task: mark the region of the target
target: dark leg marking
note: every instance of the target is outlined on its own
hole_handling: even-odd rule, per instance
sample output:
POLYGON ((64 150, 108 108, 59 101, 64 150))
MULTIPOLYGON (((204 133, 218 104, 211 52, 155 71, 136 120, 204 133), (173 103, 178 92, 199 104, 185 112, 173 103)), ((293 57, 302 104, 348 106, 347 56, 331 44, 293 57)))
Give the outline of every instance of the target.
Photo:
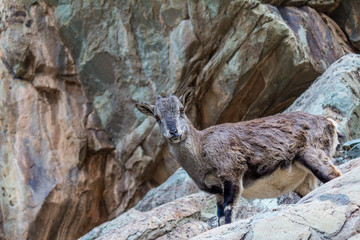
POLYGON ((217 214, 218 222, 218 226, 220 226, 220 221, 221 217, 225 216, 224 208, 223 203, 224 202, 218 201, 217 202, 217 214))
POLYGON ((239 192, 239 188, 232 183, 231 181, 225 181, 224 184, 224 203, 223 207, 225 211, 225 224, 230 223, 231 223, 232 217, 232 212, 235 201, 239 192))

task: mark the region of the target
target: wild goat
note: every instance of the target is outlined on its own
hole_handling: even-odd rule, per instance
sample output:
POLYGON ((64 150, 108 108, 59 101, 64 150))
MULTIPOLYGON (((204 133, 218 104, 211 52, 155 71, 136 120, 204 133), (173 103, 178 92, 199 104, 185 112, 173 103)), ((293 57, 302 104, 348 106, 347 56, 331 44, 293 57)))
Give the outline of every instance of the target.
POLYGON ((155 117, 160 127, 162 134, 167 140, 172 154, 195 182, 200 189, 209 193, 216 194, 217 200, 217 213, 219 226, 221 217, 225 217, 225 223, 230 223, 232 219, 232 210, 239 197, 250 198, 272 198, 280 196, 293 190, 302 197, 317 187, 317 178, 323 182, 327 182, 341 175, 340 171, 331 163, 330 159, 338 144, 337 131, 332 121, 320 116, 315 116, 301 112, 291 112, 243 122, 222 124, 210 127, 201 131, 196 130, 185 114, 185 110, 193 96, 193 88, 186 90, 180 98, 172 95, 166 98, 158 97, 155 106, 144 103, 136 103, 136 108, 144 114, 155 117))

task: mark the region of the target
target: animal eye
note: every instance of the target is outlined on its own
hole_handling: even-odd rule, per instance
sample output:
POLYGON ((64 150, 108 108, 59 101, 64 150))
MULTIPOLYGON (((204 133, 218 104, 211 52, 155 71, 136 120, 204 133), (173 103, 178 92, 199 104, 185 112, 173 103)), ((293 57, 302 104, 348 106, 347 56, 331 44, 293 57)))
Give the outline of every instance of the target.
POLYGON ((184 113, 184 108, 182 108, 184 107, 180 108, 180 112, 183 113, 184 113))
POLYGON ((159 116, 155 115, 154 118, 155 116, 156 121, 160 121, 160 120, 159 116))

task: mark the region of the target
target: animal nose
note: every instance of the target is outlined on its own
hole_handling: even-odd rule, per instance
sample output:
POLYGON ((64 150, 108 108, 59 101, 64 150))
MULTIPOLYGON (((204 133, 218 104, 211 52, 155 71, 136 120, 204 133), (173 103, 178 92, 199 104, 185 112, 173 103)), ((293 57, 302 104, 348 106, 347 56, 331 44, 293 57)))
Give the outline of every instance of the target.
POLYGON ((170 133, 173 137, 177 137, 178 136, 178 132, 176 128, 172 128, 170 129, 170 133))

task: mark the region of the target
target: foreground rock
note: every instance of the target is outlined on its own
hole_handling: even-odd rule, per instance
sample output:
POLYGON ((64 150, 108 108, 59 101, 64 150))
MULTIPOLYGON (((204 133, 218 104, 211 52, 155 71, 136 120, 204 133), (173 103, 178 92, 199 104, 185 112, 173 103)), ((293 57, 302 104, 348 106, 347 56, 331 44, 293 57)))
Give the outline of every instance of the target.
MULTIPOLYGON (((194 181, 189 176, 184 169, 180 168, 165 182, 158 187, 151 190, 144 197, 135 207, 135 209, 143 212, 150 210, 163 204, 171 202, 179 198, 203 191, 200 191, 197 187, 194 181)), ((234 212, 236 218, 239 219, 247 218, 261 212, 264 212, 271 208, 284 204, 295 203, 300 199, 296 193, 289 193, 277 199, 276 198, 270 199, 247 199, 241 198, 238 203, 237 208, 234 212)), ((211 227, 217 226, 217 220, 214 214, 211 220, 208 221, 211 227)))
MULTIPOLYGON (((214 196, 209 195, 202 193, 193 194, 195 184, 186 173, 183 169, 179 169, 170 179, 158 187, 150 191, 138 205, 113 220, 95 228, 80 239, 83 240, 106 239, 128 239, 126 237, 136 235, 135 239, 155 239, 154 236, 161 236, 157 239, 186 239, 217 227, 216 208, 216 200, 214 196), (155 226, 154 221, 159 221, 162 223, 155 226), (138 228, 139 225, 146 226, 145 228, 138 228), (167 218, 161 216, 166 214, 167 218), (180 196, 185 196, 179 200, 180 196), (174 220, 176 217, 181 219, 174 220), (193 210, 192 214, 188 213, 193 210)), ((295 193, 290 193, 276 199, 255 199, 251 200, 240 198, 235 212, 236 220, 245 219, 274 211, 273 209, 286 209, 288 205, 298 202, 300 198, 295 193)), ((350 160, 340 166, 340 170, 345 174, 356 168, 360 168, 360 158, 350 160)))
POLYGON ((97 239, 109 240, 114 239, 175 239, 187 239, 197 235, 210 229, 210 226, 205 222, 208 218, 215 214, 215 199, 202 193, 192 195, 182 198, 158 207, 150 211, 142 213, 134 209, 129 211, 112 221, 96 228, 80 239, 82 240, 97 239))
POLYGON ((192 239, 241 239, 246 237, 248 239, 308 239, 311 237, 313 239, 348 239, 353 236, 359 234, 360 218, 360 166, 345 175, 333 180, 310 193, 293 206, 281 207, 273 210, 264 214, 257 215, 249 219, 243 220, 211 230, 192 239))

